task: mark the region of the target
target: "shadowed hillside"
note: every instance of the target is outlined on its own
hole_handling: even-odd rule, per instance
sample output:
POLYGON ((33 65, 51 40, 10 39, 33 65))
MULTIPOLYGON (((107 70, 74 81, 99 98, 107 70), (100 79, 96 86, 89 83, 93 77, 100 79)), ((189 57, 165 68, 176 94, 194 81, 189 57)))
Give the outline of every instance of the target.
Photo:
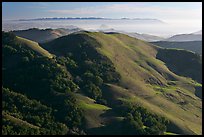
POLYGON ((159 46, 165 48, 171 48, 182 49, 192 51, 198 54, 202 55, 202 41, 193 41, 179 42, 175 42, 163 41, 159 41, 157 42, 151 42, 151 43, 159 46))
POLYGON ((179 75, 186 76, 184 77, 189 77, 195 80, 200 83, 202 83, 202 59, 200 55, 190 52, 184 50, 168 49, 159 49, 159 51, 157 55, 157 58, 165 62, 168 68, 173 72, 179 75))

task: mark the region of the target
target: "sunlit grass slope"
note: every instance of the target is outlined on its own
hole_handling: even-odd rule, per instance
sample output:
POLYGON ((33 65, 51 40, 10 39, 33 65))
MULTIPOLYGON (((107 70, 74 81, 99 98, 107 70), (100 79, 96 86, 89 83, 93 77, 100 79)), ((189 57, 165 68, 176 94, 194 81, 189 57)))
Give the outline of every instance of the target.
POLYGON ((49 58, 52 58, 54 56, 40 46, 39 45, 38 43, 24 38, 16 36, 18 41, 25 44, 27 46, 38 53, 43 56, 45 56, 49 58))
MULTIPOLYGON (((119 87, 124 89, 126 93, 130 93, 132 94, 126 101, 136 102, 148 108, 154 112, 165 116, 171 120, 178 127, 181 132, 189 134, 195 133, 196 134, 201 134, 202 124, 202 110, 201 99, 196 96, 195 93, 196 82, 194 82, 189 78, 182 77, 175 74, 168 69, 165 65, 165 63, 155 58, 158 52, 158 47, 152 45, 146 42, 121 34, 114 34, 92 33, 86 34, 90 36, 98 41, 102 46, 97 50, 108 57, 113 62, 115 66, 117 71, 121 74, 122 78, 119 87), (157 88, 163 88, 163 91, 157 88)), ((121 99, 125 99, 124 97, 121 99)))

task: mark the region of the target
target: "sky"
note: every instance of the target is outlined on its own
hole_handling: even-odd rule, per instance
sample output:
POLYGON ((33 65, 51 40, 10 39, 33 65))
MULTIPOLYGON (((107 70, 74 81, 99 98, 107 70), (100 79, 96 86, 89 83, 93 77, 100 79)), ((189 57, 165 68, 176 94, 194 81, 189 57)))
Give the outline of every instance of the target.
POLYGON ((192 26, 196 27, 200 29, 202 28, 202 2, 2 2, 2 17, 3 21, 5 20, 28 19, 34 18, 55 17, 94 17, 117 18, 152 18, 161 20, 165 22, 176 26, 181 25, 190 26, 188 27, 192 26))
POLYGON ((23 19, 30 18, 53 17, 82 17, 93 16, 100 17, 119 18, 123 17, 136 18, 157 18, 163 20, 201 20, 202 14, 202 3, 200 2, 142 2, 3 2, 3 19, 23 19))

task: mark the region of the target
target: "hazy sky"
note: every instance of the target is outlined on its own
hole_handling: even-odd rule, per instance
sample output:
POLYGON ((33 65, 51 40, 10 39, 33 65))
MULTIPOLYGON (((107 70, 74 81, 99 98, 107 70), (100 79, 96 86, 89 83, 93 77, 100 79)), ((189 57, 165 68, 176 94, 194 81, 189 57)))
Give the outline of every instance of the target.
POLYGON ((24 19, 36 18, 49 17, 98 17, 117 18, 121 18, 125 17, 130 18, 153 18, 161 20, 172 25, 178 26, 186 26, 186 28, 197 29, 202 29, 202 2, 143 2, 3 2, 2 7, 2 16, 3 20, 24 19))

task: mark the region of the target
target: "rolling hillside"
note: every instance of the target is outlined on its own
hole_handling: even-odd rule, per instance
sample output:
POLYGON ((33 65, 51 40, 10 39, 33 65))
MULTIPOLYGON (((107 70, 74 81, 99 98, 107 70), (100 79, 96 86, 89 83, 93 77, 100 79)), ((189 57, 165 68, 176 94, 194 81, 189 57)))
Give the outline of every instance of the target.
MULTIPOLYGON (((90 32, 84 31, 64 36, 40 45, 43 49, 54 56, 49 59, 41 54, 35 52, 35 48, 26 48, 23 46, 17 47, 14 42, 8 42, 9 37, 5 36, 6 42, 3 43, 3 87, 11 89, 11 92, 18 91, 18 93, 41 102, 40 107, 43 103, 47 108, 46 115, 51 115, 50 121, 56 123, 56 127, 62 127, 55 131, 51 132, 49 127, 37 132, 42 135, 45 131, 51 134, 58 134, 59 130, 63 130, 63 134, 147 134, 202 134, 202 85, 200 80, 202 80, 201 58, 197 57, 197 54, 183 50, 169 49, 165 49, 132 37, 118 33, 112 33, 90 32), (168 58, 172 58, 177 55, 177 52, 180 52, 179 60, 169 61, 168 58), (194 60, 193 64, 196 69, 186 69, 186 65, 191 66, 190 59, 194 60), (16 65, 10 65, 14 56, 18 56, 16 65), (25 56, 30 60, 25 62, 25 56), (165 57, 164 52, 170 55, 165 57), (177 70, 172 69, 173 64, 177 70), (185 74, 179 72, 183 69, 185 74)), ((31 124, 35 125, 41 120, 36 120, 30 121, 26 114, 18 118, 31 124)), ((5 105, 5 109, 8 115, 14 114, 13 110, 9 110, 9 105, 5 105)), ((21 112, 20 106, 16 106, 18 111, 21 112)), ((12 103, 3 98, 8 104, 12 103)), ((37 125, 42 126, 42 121, 37 125)), ((33 113, 31 108, 30 112, 33 113)))

